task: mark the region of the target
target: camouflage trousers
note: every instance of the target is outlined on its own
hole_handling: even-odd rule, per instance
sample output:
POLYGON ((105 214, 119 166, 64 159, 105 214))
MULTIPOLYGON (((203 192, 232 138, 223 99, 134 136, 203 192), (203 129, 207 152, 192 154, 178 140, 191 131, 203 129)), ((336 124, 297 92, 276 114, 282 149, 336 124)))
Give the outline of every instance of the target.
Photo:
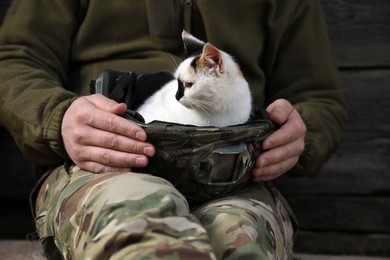
POLYGON ((68 168, 60 167, 51 172, 40 187, 35 206, 37 231, 42 243, 51 238, 63 259, 217 259, 292 259, 293 233, 293 225, 288 207, 277 190, 267 183, 253 183, 227 197, 220 198, 191 207, 186 199, 166 180, 146 174, 130 173, 112 173, 96 174, 81 170, 78 166, 68 168))

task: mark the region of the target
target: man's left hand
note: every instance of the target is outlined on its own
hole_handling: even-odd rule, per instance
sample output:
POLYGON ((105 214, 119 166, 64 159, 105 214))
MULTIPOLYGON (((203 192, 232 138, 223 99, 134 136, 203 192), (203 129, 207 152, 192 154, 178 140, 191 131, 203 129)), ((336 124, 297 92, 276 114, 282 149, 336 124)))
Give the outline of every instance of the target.
POLYGON ((306 126, 297 110, 292 105, 290 102, 284 99, 278 99, 267 107, 267 111, 275 125, 280 126, 281 127, 264 140, 262 144, 263 153, 257 158, 255 167, 252 171, 252 176, 254 181, 267 181, 272 180, 287 172, 297 164, 300 154, 304 151, 305 145, 304 141, 306 132, 306 126))

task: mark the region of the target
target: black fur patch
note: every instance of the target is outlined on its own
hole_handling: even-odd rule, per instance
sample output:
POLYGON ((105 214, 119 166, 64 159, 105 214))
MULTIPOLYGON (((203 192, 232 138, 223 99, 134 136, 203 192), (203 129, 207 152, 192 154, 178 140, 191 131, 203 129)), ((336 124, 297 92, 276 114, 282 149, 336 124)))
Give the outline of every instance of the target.
POLYGON ((178 81, 178 90, 176 94, 176 96, 175 96, 178 101, 184 96, 184 87, 183 83, 180 79, 176 80, 178 81))

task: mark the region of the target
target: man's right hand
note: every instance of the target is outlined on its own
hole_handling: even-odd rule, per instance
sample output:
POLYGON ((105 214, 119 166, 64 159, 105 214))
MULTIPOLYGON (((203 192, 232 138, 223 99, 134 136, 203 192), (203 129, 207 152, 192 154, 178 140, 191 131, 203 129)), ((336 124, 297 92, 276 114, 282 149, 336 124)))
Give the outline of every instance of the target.
POLYGON ((143 129, 130 121, 121 117, 126 110, 126 105, 118 103, 100 94, 96 94, 89 96, 81 97, 75 100, 67 110, 63 118, 61 132, 65 148, 68 154, 75 164, 85 170, 98 173, 113 171, 130 171, 132 167, 142 167, 146 166, 148 162, 148 157, 155 155, 155 148, 150 144, 145 142, 146 138, 146 134, 143 129))

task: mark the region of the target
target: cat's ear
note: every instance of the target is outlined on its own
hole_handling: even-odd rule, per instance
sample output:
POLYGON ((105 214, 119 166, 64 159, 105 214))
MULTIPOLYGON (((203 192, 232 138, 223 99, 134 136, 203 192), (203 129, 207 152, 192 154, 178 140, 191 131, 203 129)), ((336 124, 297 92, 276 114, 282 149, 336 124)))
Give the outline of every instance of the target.
POLYGON ((198 55, 202 52, 203 46, 206 44, 203 41, 195 37, 189 33, 185 31, 183 31, 182 34, 182 38, 184 46, 186 53, 186 57, 189 57, 198 55))
POLYGON ((208 63, 209 67, 215 67, 219 73, 222 73, 222 59, 220 50, 209 43, 206 43, 203 48, 202 53, 202 57, 206 63, 207 65, 208 63))

